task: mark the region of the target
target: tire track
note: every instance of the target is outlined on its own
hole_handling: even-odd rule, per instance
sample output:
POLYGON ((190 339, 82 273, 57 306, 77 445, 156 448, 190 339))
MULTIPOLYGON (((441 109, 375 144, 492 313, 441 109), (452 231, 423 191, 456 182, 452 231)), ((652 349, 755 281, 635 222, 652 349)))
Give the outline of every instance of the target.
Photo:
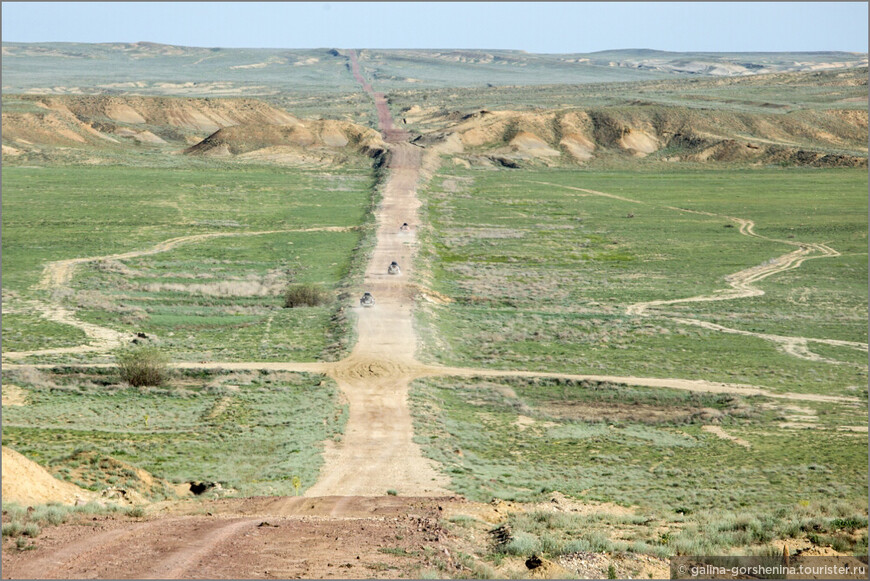
MULTIPOLYGON (((252 236, 286 233, 331 232, 342 232, 352 230, 352 227, 314 227, 316 228, 273 230, 264 231, 207 233, 178 237, 166 240, 146 249, 114 254, 61 260, 52 262, 46 265, 39 283, 32 288, 36 290, 55 291, 67 287, 72 280, 76 268, 83 264, 108 260, 125 260, 169 251, 181 245, 201 242, 209 239, 229 237, 252 236)), ((79 320, 72 311, 56 302, 30 300, 25 303, 29 308, 29 312, 34 312, 47 320, 60 324, 72 326, 83 331, 89 340, 88 344, 78 346, 3 353, 5 359, 20 359, 33 356, 76 354, 92 352, 105 352, 131 340, 135 335, 79 320)))
MULTIPOLYGON (((628 316, 650 316, 648 310, 669 305, 733 300, 763 296, 765 291, 753 285, 771 276, 797 268, 807 260, 838 257, 842 254, 824 243, 806 243, 772 238, 755 233, 755 222, 748 219, 671 206, 661 206, 669 210, 726 219, 738 224, 738 232, 742 235, 796 247, 793 251, 771 259, 765 263, 736 272, 725 277, 730 289, 717 290, 712 294, 699 295, 677 299, 648 301, 635 303, 625 308, 628 316)), ((868 344, 864 343, 799 336, 787 336, 736 329, 698 319, 682 317, 659 312, 655 315, 681 324, 700 327, 713 331, 754 337, 775 343, 782 352, 801 359, 839 365, 853 365, 845 362, 820 356, 809 349, 809 342, 849 348, 867 352, 868 344)), ((650 205, 645 202, 603 192, 548 182, 527 181, 533 183, 572 190, 637 204, 650 205)))

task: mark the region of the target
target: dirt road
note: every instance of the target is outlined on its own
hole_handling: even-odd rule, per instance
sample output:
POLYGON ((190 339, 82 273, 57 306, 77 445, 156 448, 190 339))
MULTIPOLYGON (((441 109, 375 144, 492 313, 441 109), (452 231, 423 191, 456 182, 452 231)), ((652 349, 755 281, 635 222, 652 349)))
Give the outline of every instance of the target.
POLYGON ((173 510, 200 514, 178 514, 136 522, 103 517, 46 530, 37 540, 35 551, 3 551, 3 578, 331 578, 380 578, 417 577, 421 569, 434 566, 424 552, 450 562, 443 545, 447 534, 438 526, 439 508, 462 502, 448 499, 331 497, 311 499, 301 497, 233 499, 193 503, 173 510))
POLYGON ((350 356, 327 371, 336 381, 349 403, 349 419, 342 441, 338 446, 327 448, 320 479, 305 495, 310 496, 346 495, 381 495, 391 488, 403 495, 426 496, 447 494, 446 481, 422 455, 418 445, 413 440, 413 426, 407 402, 408 386, 419 366, 414 357, 418 340, 413 327, 411 310, 415 290, 407 283, 414 271, 417 213, 420 204, 415 190, 421 177, 422 153, 419 148, 402 141, 408 134, 393 129, 392 120, 386 100, 382 94, 376 93, 360 74, 356 53, 350 52, 353 74, 375 101, 380 125, 389 146, 387 165, 388 176, 382 187, 382 202, 376 211, 377 243, 365 273, 363 291, 371 292, 377 302, 374 307, 356 307, 358 340, 350 356), (400 265, 401 275, 389 275, 386 270, 393 260, 400 265), (412 226, 409 232, 399 230, 404 222, 412 226))

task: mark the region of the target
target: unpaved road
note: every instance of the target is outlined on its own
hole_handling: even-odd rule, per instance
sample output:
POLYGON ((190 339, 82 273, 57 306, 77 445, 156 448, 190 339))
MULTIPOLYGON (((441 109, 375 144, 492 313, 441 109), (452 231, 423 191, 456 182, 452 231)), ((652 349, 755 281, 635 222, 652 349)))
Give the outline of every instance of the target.
MULTIPOLYGON (((417 342, 411 315, 414 291, 407 282, 413 271, 413 258, 416 247, 414 232, 400 232, 403 222, 416 226, 419 203, 415 193, 421 167, 421 151, 411 144, 391 142, 388 163, 388 177, 382 189, 382 202, 376 213, 378 227, 377 243, 365 273, 364 290, 372 293, 376 300, 375 307, 356 307, 358 339, 350 357, 328 368, 326 373, 335 379, 349 404, 349 418, 341 444, 327 448, 320 480, 306 492, 306 496, 349 495, 381 495, 391 488, 403 495, 426 496, 447 494, 446 481, 422 455, 418 445, 413 442, 413 425, 407 402, 408 387, 420 365, 414 358, 417 342), (402 271, 400 275, 386 274, 391 261, 397 261, 402 271)), ((386 107, 386 102, 378 102, 379 110, 386 107)))
POLYGON ((450 553, 445 551, 446 534, 437 523, 443 507, 464 504, 460 499, 418 499, 382 496, 377 498, 331 497, 311 499, 302 497, 233 499, 192 503, 172 508, 175 514, 137 522, 100 517, 87 521, 48 529, 37 539, 35 551, 4 550, 2 560, 4 578, 356 578, 380 578, 417 577, 423 568, 434 568, 430 555, 450 564, 450 553))

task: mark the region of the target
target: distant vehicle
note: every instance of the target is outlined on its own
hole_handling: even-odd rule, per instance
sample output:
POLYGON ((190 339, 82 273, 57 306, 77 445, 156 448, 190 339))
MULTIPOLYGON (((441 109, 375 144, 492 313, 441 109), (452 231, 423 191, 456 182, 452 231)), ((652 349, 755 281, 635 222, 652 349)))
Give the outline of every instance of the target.
POLYGON ((401 274, 401 271, 399 266, 397 262, 393 261, 389 266, 387 270, 388 274, 393 275, 397 275, 401 274))
POLYGON ((404 232, 408 232, 410 231, 410 227, 407 222, 406 222, 402 224, 400 228, 400 231, 404 232))
POLYGON ((371 307, 375 305, 375 300, 373 296, 370 292, 365 292, 360 299, 360 305, 363 307, 371 307))

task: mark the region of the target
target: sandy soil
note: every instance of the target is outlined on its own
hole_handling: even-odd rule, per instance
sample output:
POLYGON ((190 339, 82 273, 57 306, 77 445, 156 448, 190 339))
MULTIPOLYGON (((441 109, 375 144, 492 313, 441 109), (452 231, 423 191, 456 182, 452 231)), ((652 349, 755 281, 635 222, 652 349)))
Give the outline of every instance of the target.
POLYGON ((55 478, 43 467, 11 449, 2 446, 2 497, 4 502, 17 502, 23 504, 43 503, 54 501, 72 505, 77 499, 89 500, 95 497, 94 493, 83 489, 70 483, 63 482, 55 478))
POLYGON ((738 445, 742 446, 748 449, 751 448, 751 444, 745 440, 727 433, 724 429, 719 426, 709 425, 704 425, 702 430, 715 435, 721 439, 731 441, 738 445))

